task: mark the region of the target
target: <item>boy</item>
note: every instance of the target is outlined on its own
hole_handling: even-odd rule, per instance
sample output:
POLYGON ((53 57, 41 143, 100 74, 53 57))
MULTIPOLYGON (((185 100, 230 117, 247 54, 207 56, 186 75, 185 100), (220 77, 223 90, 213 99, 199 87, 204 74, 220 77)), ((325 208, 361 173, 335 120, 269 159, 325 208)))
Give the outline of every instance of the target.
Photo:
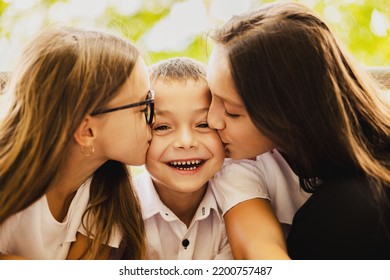
POLYGON ((224 159, 225 153, 223 145, 216 131, 208 126, 207 117, 211 96, 206 80, 206 72, 203 64, 187 58, 173 58, 155 64, 151 69, 151 84, 155 91, 155 121, 152 127, 153 137, 147 154, 146 167, 147 171, 135 179, 135 186, 141 202, 148 243, 148 259, 233 259, 226 233, 224 221, 224 214, 229 211, 233 211, 240 202, 254 198, 261 200, 262 209, 258 220, 247 223, 261 223, 263 231, 259 233, 257 248, 262 248, 262 259, 288 259, 283 232, 271 206, 276 207, 276 214, 281 222, 290 224, 295 208, 291 183, 295 178, 286 177, 274 154, 269 153, 261 156, 258 160, 240 160, 224 159))
POLYGON ((223 165, 225 155, 224 148, 216 131, 209 128, 206 120, 211 97, 207 84, 205 66, 200 63, 188 58, 172 58, 156 64, 151 68, 151 76, 152 86, 155 91, 155 108, 156 118, 152 127, 153 138, 148 152, 146 166, 147 172, 135 178, 136 189, 141 201, 149 246, 148 259, 233 259, 227 238, 221 210, 217 205, 212 189, 208 187, 208 182, 223 165))

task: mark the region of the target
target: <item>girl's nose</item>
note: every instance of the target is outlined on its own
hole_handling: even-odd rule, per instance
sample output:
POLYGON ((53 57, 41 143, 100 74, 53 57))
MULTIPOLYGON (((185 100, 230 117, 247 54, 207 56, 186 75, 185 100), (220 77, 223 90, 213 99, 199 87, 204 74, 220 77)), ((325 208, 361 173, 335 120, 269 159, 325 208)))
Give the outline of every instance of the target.
POLYGON ((224 108, 222 104, 214 97, 213 96, 210 106, 207 117, 207 121, 208 123, 210 128, 218 130, 221 130, 225 128, 225 122, 223 117, 224 115, 224 108))

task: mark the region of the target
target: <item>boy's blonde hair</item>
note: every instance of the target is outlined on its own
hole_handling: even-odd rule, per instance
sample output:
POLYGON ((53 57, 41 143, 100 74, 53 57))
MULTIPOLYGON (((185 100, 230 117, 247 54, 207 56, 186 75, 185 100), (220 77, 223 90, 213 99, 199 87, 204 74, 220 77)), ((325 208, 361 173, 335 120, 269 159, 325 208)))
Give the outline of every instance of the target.
POLYGON ((153 84, 157 79, 170 80, 177 80, 181 81, 184 80, 192 79, 196 81, 201 80, 206 80, 206 65, 201 62, 195 60, 190 58, 184 57, 175 57, 158 62, 151 66, 150 71, 150 77, 153 84))

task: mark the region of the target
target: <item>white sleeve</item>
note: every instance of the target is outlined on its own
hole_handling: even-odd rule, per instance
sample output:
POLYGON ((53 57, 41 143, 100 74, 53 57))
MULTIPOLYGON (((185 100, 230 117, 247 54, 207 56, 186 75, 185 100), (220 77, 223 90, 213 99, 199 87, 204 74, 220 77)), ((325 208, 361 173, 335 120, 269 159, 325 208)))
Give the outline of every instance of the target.
POLYGON ((220 250, 216 256, 215 255, 214 260, 232 260, 234 259, 228 239, 225 231, 225 233, 222 239, 220 250))
POLYGON ((310 195, 301 189, 299 183, 299 179, 282 156, 276 149, 271 152, 265 153, 257 157, 256 166, 265 174, 264 178, 265 186, 267 187, 270 199, 276 215, 281 223, 291 224, 294 216, 298 208, 307 200, 310 195))
POLYGON ((13 254, 12 242, 12 238, 17 230, 18 224, 20 220, 19 218, 20 216, 20 212, 18 213, 13 215, 7 219, 4 223, 0 225, 0 254, 4 254, 5 255, 9 254, 13 254))
POLYGON ((255 161, 249 160, 238 160, 226 159, 223 168, 210 180, 210 186, 211 186, 219 206, 222 211, 223 215, 234 206, 244 201, 255 198, 260 198, 269 199, 268 191, 265 183, 264 182, 264 175, 260 169, 255 165, 255 161))

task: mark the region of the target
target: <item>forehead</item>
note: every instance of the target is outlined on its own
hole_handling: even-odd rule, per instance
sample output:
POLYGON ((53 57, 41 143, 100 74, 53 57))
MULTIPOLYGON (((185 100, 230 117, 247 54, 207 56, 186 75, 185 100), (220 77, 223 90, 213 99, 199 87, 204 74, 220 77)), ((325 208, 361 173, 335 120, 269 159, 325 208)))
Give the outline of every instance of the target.
POLYGON ((129 78, 130 81, 135 89, 144 89, 139 92, 138 91, 139 97, 143 97, 146 95, 147 91, 150 87, 150 83, 149 74, 147 67, 144 61, 141 57, 139 57, 136 62, 134 66, 134 68, 129 78))
POLYGON ((226 48, 218 44, 213 50, 208 63, 207 79, 211 92, 216 96, 233 105, 242 106, 242 102, 240 97, 236 89, 230 70, 230 65, 229 61, 228 52, 226 48))
POLYGON ((181 80, 172 80, 160 79, 153 84, 153 88, 156 92, 156 98, 166 99, 166 96, 173 95, 177 98, 182 98, 186 99, 194 97, 194 98, 205 97, 209 97, 210 95, 209 89, 206 80, 195 80, 191 79, 181 80))
POLYGON ((120 87, 116 95, 108 104, 108 106, 113 107, 120 106, 126 104, 143 101, 147 95, 150 85, 149 74, 147 68, 143 59, 139 57, 136 62, 133 70, 130 75, 120 87))
POLYGON ((202 80, 194 80, 191 79, 187 80, 157 80, 154 84, 153 88, 155 91, 155 106, 156 112, 168 110, 171 111, 192 111, 207 108, 209 107, 211 100, 211 95, 208 87, 206 81, 202 80))
POLYGON ((150 87, 149 74, 145 63, 143 59, 139 57, 135 63, 134 67, 130 75, 121 86, 121 90, 120 95, 122 92, 123 98, 130 98, 135 101, 136 101, 145 97, 150 87))

